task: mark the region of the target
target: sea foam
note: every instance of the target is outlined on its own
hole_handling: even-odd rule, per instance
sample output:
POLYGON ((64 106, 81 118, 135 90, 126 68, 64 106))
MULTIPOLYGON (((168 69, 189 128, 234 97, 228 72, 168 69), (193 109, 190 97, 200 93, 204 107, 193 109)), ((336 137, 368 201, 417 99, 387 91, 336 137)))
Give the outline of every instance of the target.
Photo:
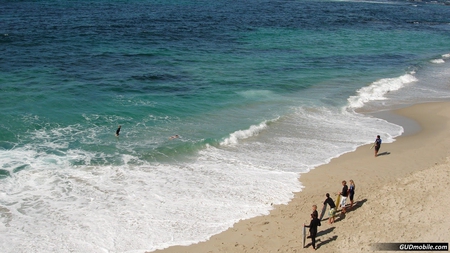
POLYGON ((239 140, 244 139, 257 135, 267 127, 267 121, 264 121, 258 125, 254 125, 250 126, 250 128, 245 130, 241 130, 235 131, 236 132, 230 134, 228 138, 225 139, 219 144, 224 146, 237 144, 239 140))
POLYGON ((385 95, 390 92, 399 90, 407 85, 418 80, 412 73, 406 74, 396 78, 384 78, 377 81, 368 86, 362 88, 357 91, 357 95, 348 97, 349 107, 354 109, 363 107, 367 103, 371 101, 382 100, 386 99, 385 95))
POLYGON ((429 62, 436 64, 441 64, 445 63, 444 59, 434 59, 429 62))

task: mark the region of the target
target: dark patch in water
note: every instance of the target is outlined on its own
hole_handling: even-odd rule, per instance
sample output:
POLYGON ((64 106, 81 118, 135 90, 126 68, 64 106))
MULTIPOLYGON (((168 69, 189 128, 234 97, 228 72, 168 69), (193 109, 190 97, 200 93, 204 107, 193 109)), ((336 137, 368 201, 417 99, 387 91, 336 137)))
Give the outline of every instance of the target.
POLYGON ((137 76, 132 76, 132 78, 136 80, 145 81, 150 80, 150 81, 154 80, 167 81, 175 81, 184 79, 184 77, 170 74, 143 74, 145 75, 137 76))
POLYGON ((10 172, 7 170, 0 169, 0 179, 6 178, 11 176, 10 172))
POLYGON ((30 166, 28 164, 24 164, 24 165, 19 166, 14 169, 13 172, 13 173, 17 173, 23 170, 28 167, 30 166))

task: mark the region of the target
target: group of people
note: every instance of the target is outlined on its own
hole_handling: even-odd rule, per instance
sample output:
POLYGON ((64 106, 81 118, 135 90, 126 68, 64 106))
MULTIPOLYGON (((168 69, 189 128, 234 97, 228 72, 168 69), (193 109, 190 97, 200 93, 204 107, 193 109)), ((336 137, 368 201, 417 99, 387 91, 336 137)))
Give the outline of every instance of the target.
MULTIPOLYGON (((344 214, 347 212, 347 208, 352 208, 354 204, 355 184, 353 180, 349 181, 350 186, 347 186, 347 182, 343 179, 342 184, 343 187, 341 191, 337 193, 340 197, 340 203, 337 203, 342 209, 341 213, 344 214), (351 206, 347 207, 347 198, 351 199, 350 200, 350 205, 351 206)), ((321 216, 319 219, 319 215, 317 211, 317 205, 312 206, 313 211, 311 214, 311 220, 309 225, 303 225, 309 228, 310 235, 312 243, 312 246, 315 251, 316 247, 316 239, 318 228, 318 226, 321 226, 321 216)), ((328 223, 332 225, 335 221, 335 215, 337 210, 336 205, 333 199, 331 198, 329 193, 326 193, 326 198, 323 204, 323 209, 328 205, 330 209, 328 213, 328 223)))
MULTIPOLYGON (((326 193, 326 198, 323 204, 323 209, 328 205, 330 209, 328 215, 329 218, 327 222, 332 225, 335 221, 335 214, 337 210, 336 205, 337 204, 341 207, 341 214, 344 216, 348 208, 352 208, 354 204, 355 184, 353 180, 349 180, 349 186, 347 186, 347 183, 344 179, 342 182, 342 190, 337 193, 340 197, 340 203, 335 204, 334 200, 331 198, 329 193, 326 193), (347 207, 347 198, 351 199, 349 207, 347 207)), ((313 205, 313 211, 311 215, 311 220, 309 225, 304 225, 305 227, 309 227, 310 235, 312 242, 312 246, 315 251, 316 247, 316 239, 318 226, 322 225, 320 222, 322 217, 319 218, 316 205, 313 205)), ((377 158, 381 145, 382 141, 380 135, 377 135, 376 139, 371 148, 374 148, 375 153, 374 154, 377 158)))

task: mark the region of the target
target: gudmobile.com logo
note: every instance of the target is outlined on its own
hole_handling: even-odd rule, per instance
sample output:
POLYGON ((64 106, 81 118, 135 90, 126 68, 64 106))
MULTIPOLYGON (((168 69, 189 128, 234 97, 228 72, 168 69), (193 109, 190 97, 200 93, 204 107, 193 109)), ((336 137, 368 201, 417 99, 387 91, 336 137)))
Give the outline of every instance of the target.
POLYGON ((448 251, 448 243, 376 243, 372 245, 373 250, 378 251, 448 251))

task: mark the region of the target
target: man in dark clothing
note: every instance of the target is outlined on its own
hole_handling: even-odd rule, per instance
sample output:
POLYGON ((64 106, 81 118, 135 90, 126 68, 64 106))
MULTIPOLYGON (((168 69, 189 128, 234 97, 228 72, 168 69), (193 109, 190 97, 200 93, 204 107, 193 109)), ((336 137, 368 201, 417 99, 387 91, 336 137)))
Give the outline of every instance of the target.
POLYGON ((327 197, 323 204, 325 209, 325 206, 328 204, 330 208, 329 215, 329 224, 330 224, 334 223, 335 219, 334 218, 336 210, 336 206, 333 200, 330 196, 328 192, 326 195, 326 197, 327 197))
POLYGON ((305 227, 309 227, 310 235, 312 241, 312 245, 314 250, 316 249, 316 238, 317 234, 318 226, 320 226, 320 221, 317 216, 316 216, 313 214, 311 214, 311 220, 309 225, 305 225, 305 227))

